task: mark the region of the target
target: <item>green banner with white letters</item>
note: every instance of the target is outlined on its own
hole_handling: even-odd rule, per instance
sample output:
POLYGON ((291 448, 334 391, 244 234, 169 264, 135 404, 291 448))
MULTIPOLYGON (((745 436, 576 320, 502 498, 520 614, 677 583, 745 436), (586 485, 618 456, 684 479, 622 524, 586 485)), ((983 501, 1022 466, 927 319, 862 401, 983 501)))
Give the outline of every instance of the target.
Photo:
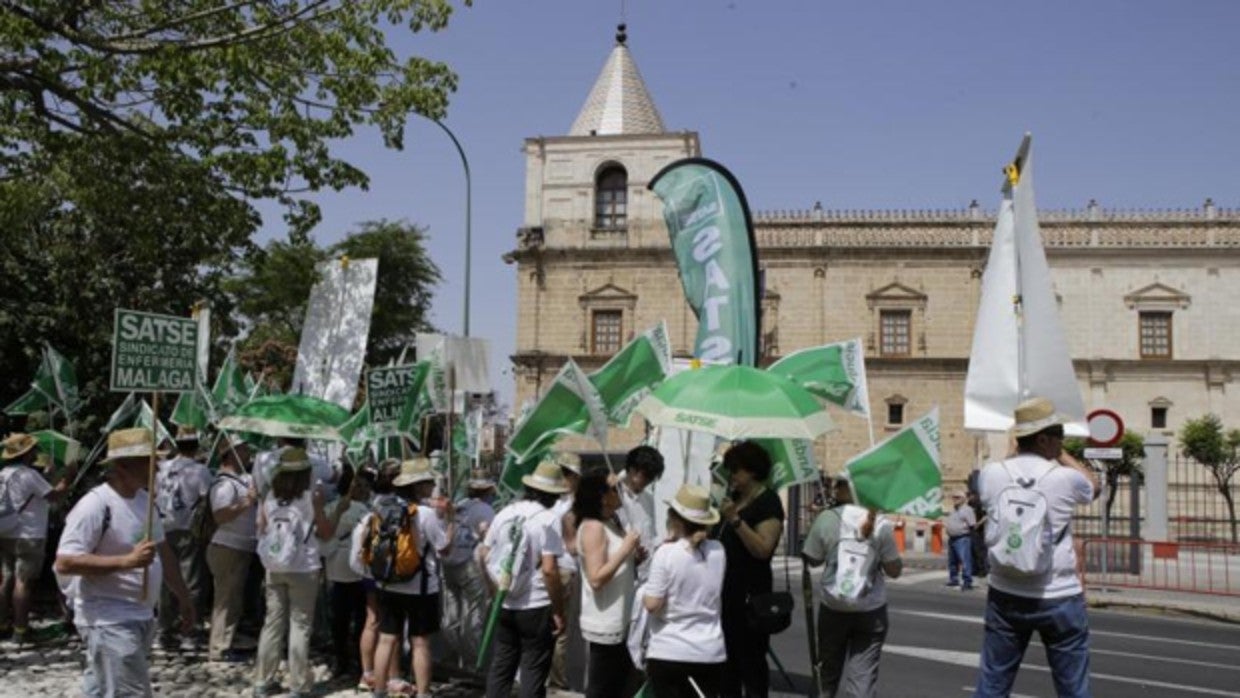
POLYGON ((704 361, 756 365, 758 357, 759 299, 757 259, 749 210, 739 183, 722 165, 706 159, 690 158, 671 163, 654 177, 648 186, 663 200, 664 213, 686 298, 700 322, 693 354, 704 361))
POLYGON ((110 390, 116 392, 190 392, 195 390, 198 358, 197 343, 198 323, 194 318, 162 315, 118 308, 115 313, 110 390))

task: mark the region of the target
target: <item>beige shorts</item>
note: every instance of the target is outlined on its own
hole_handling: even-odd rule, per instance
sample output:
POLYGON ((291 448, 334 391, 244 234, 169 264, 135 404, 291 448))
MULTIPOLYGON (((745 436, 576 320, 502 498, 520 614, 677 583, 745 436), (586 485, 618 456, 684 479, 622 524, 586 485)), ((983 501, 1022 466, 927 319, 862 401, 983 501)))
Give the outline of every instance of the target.
POLYGON ((38 579, 42 570, 45 553, 45 539, 26 539, 0 538, 0 569, 5 580, 14 579, 24 582, 29 582, 38 579))

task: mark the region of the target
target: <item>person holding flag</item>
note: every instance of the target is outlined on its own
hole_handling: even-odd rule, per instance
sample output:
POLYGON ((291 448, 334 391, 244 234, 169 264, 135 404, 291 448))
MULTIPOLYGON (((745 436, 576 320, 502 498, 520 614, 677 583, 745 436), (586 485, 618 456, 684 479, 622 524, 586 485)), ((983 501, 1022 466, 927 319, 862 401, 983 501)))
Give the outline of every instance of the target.
POLYGON ((814 522, 803 546, 802 559, 808 567, 826 566, 821 579, 822 598, 816 631, 821 695, 829 697, 872 698, 878 695, 877 686, 879 661, 888 626, 884 577, 898 578, 904 567, 889 522, 878 517, 875 510, 854 505, 850 483, 845 477, 834 478, 832 494, 834 505, 822 512, 814 522))
POLYGON ((146 489, 155 449, 153 432, 146 428, 116 430, 109 435, 107 449, 107 480, 83 496, 69 513, 58 547, 54 569, 67 596, 73 600, 75 622, 86 650, 82 692, 90 698, 118 695, 151 696, 148 654, 154 635, 153 609, 159 596, 160 581, 170 586, 184 612, 180 618, 185 632, 196 623, 195 610, 174 553, 165 540, 161 523, 155 518, 147 535, 148 496, 146 489), (149 587, 144 590, 144 570, 149 570, 149 587))

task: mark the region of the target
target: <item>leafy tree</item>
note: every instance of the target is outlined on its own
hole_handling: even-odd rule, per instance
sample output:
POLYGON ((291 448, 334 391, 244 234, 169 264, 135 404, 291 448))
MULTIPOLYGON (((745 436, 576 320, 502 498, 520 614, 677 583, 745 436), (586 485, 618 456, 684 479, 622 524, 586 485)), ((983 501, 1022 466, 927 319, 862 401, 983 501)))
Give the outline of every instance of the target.
POLYGON ((318 220, 314 206, 293 198, 298 192, 366 185, 363 171, 332 154, 329 142, 350 136, 358 124, 375 126, 388 146, 402 148, 406 117, 413 112, 440 119, 457 79, 445 64, 420 57, 398 57, 387 44, 387 28, 404 26, 409 32, 443 29, 453 10, 449 0, 185 0, 173 3, 102 0, 88 3, 53 0, 6 0, 0 14, 0 174, 6 177, 36 175, 40 161, 65 159, 63 141, 122 142, 134 152, 166 159, 188 159, 200 165, 199 178, 246 198, 278 198, 289 204, 292 217, 305 226, 318 220))
POLYGON ((307 237, 273 242, 247 260, 240 274, 225 284, 251 330, 239 348, 239 358, 249 371, 262 372, 288 386, 311 290, 318 278, 316 266, 327 260, 347 256, 353 259, 375 258, 379 260, 374 307, 367 347, 366 363, 374 367, 396 357, 405 345, 412 342, 415 332, 432 330, 428 317, 435 285, 441 278, 440 272, 425 250, 425 232, 410 223, 381 220, 362 223, 339 242, 324 250, 307 237))
POLYGON ((1179 438, 1183 455, 1196 461, 1208 469, 1214 479, 1216 488, 1227 503, 1232 543, 1239 542, 1234 498, 1230 481, 1240 467, 1240 429, 1225 430, 1218 415, 1208 414, 1199 418, 1188 420, 1182 427, 1179 438))
MULTIPOLYGON (((1119 443, 1122 453, 1120 459, 1101 461, 1105 468, 1105 479, 1107 486, 1107 498, 1105 503, 1106 521, 1111 521, 1111 513, 1118 491, 1120 477, 1132 477, 1139 483, 1143 480, 1144 438, 1136 432, 1125 431, 1119 443)), ((1084 459, 1085 440, 1073 437, 1065 440, 1063 449, 1078 459, 1084 459)), ((1104 535, 1110 535, 1108 530, 1104 535)))

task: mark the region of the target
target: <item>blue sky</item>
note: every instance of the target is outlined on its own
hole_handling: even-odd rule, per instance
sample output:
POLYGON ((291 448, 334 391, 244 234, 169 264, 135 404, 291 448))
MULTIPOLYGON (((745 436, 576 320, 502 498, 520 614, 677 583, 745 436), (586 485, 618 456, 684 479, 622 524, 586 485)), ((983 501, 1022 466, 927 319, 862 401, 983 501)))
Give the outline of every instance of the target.
MULTIPOLYGON (((754 210, 805 209, 820 200, 826 208, 959 209, 975 198, 986 208, 996 207, 1001 168, 1026 130, 1034 133, 1040 208, 1081 208, 1091 197, 1107 208, 1193 208, 1211 196, 1220 207, 1240 207, 1240 8, 1237 0, 981 2, 758 0, 629 0, 625 9, 630 48, 668 129, 699 131, 704 155, 725 164, 738 177, 754 210)), ((523 138, 566 134, 612 46, 621 0, 481 0, 459 9, 441 34, 389 33, 395 51, 446 60, 461 78, 445 122, 463 142, 473 173, 473 234, 472 333, 492 340, 492 382, 509 399, 514 389, 505 358, 514 351, 516 320, 515 271, 501 261, 522 221, 524 188, 523 138)), ((403 153, 385 150, 376 133, 361 131, 336 151, 371 174, 371 188, 318 196, 325 219, 313 235, 323 244, 337 240, 355 223, 376 218, 407 219, 429 229, 431 255, 446 276, 433 307, 433 320, 442 331, 461 332, 464 261, 464 175, 454 147, 433 123, 411 120, 403 153)), ((266 206, 264 239, 283 234, 275 209, 266 206)))

